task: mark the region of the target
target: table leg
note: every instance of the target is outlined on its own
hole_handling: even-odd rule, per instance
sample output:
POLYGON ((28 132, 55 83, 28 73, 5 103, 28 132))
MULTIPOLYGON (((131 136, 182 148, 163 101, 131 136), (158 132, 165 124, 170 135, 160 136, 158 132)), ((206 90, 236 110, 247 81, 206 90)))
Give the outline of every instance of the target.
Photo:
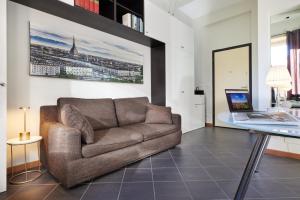
POLYGON ((13 145, 10 145, 11 161, 11 178, 13 175, 13 145))
POLYGON ((41 171, 41 167, 40 158, 40 142, 37 143, 38 155, 38 163, 39 161, 38 166, 38 170, 41 171))
POLYGON ((259 133, 256 142, 249 159, 247 165, 245 169, 242 177, 237 191, 235 195, 234 200, 243 200, 246 194, 251 178, 254 173, 259 162, 260 161, 264 151, 265 146, 266 148, 266 143, 269 139, 271 137, 267 134, 261 133, 259 133))
POLYGON ((27 171, 27 156, 26 147, 26 143, 24 146, 25 162, 25 168, 26 182, 28 180, 27 171))
MULTIPOLYGON (((255 173, 259 173, 259 169, 262 159, 260 159, 255 168, 255 173)), ((264 151, 267 147, 269 143, 271 137, 268 137, 264 144, 264 145, 263 149, 264 147, 264 151)))

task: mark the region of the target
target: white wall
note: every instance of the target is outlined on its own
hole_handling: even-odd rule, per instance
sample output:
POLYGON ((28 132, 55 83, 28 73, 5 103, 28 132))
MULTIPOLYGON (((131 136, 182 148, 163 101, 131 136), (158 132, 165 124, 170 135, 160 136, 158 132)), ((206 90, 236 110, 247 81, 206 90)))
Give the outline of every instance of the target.
MULTIPOLYGON (((2 87, 0 89, 0 192, 2 192, 6 190, 6 176, 6 138, 7 140, 6 131, 6 88, 2 87)), ((7 59, 7 2, 6 0, 2 0, 1 2, 0 0, 0 82, 6 82, 7 59)))
MULTIPOLYGON (((256 37, 255 33, 256 27, 256 5, 255 1, 250 0, 225 9, 194 20, 195 40, 196 40, 195 49, 195 85, 198 86, 205 91, 206 99, 206 123, 212 123, 212 102, 212 51, 218 49, 234 46, 247 43, 252 43, 253 47, 253 73, 256 73, 256 37)), ((255 92, 257 85, 253 83, 254 100, 256 96, 255 92)), ((254 103, 256 105, 255 100, 254 103)))
MULTIPOLYGON (((12 2, 8 2, 8 9, 8 67, 8 138, 16 137, 18 132, 22 129, 22 112, 17 108, 23 105, 30 106, 29 119, 29 128, 33 135, 39 135, 39 107, 42 105, 55 105, 57 98, 62 97, 104 98, 107 97, 112 98, 146 96, 151 97, 150 48, 92 29, 33 9, 12 2), (61 79, 33 77, 29 75, 29 22, 33 24, 47 26, 47 28, 51 27, 55 30, 60 30, 76 34, 87 38, 107 40, 133 48, 144 54, 144 84, 134 84, 95 82, 81 81, 61 79)), ((17 148, 17 157, 15 165, 23 162, 23 154, 22 149, 17 148)), ((30 161, 37 159, 36 155, 36 146, 30 147, 30 161)))

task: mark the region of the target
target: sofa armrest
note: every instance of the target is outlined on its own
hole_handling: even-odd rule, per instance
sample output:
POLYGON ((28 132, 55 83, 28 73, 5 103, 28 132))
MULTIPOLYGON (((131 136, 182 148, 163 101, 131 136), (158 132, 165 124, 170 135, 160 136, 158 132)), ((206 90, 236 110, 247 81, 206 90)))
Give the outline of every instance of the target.
POLYGON ((175 124, 181 131, 181 115, 177 114, 172 114, 172 120, 173 124, 175 124))
POLYGON ((48 124, 48 154, 49 158, 52 162, 56 160, 59 161, 69 161, 78 159, 82 158, 81 149, 81 132, 77 129, 72 128, 62 125, 64 124, 58 123, 51 123, 53 124, 48 124))

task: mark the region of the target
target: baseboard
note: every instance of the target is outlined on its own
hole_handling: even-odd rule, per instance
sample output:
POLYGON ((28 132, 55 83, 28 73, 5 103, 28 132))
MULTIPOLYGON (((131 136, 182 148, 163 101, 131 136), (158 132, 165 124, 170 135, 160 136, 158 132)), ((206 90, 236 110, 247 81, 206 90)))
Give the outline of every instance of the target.
POLYGON ((266 149, 265 152, 266 154, 275 156, 280 157, 295 159, 296 159, 300 160, 300 154, 293 153, 289 152, 287 152, 276 150, 270 149, 266 149))
MULTIPOLYGON (((25 171, 25 164, 23 164, 19 165, 13 166, 13 173, 15 174, 20 172, 25 171)), ((33 162, 28 162, 27 165, 27 170, 36 168, 40 165, 40 161, 31 161, 33 162)), ((8 168, 7 169, 7 174, 10 175, 11 173, 12 168, 10 167, 8 168)))
POLYGON ((205 123, 205 127, 213 127, 213 124, 211 123, 205 123))

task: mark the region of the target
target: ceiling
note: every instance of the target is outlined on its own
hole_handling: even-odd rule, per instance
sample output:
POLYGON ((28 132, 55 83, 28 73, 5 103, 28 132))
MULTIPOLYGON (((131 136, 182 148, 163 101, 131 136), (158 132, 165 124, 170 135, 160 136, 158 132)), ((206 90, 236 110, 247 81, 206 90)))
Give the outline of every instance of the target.
POLYGON ((245 0, 150 0, 154 3, 163 9, 170 13, 173 13, 179 10, 189 17, 193 19, 195 19, 208 14, 222 9, 245 0))
POLYGON ((271 19, 271 24, 277 23, 285 21, 300 19, 300 6, 298 6, 290 10, 280 14, 272 16, 271 19))

